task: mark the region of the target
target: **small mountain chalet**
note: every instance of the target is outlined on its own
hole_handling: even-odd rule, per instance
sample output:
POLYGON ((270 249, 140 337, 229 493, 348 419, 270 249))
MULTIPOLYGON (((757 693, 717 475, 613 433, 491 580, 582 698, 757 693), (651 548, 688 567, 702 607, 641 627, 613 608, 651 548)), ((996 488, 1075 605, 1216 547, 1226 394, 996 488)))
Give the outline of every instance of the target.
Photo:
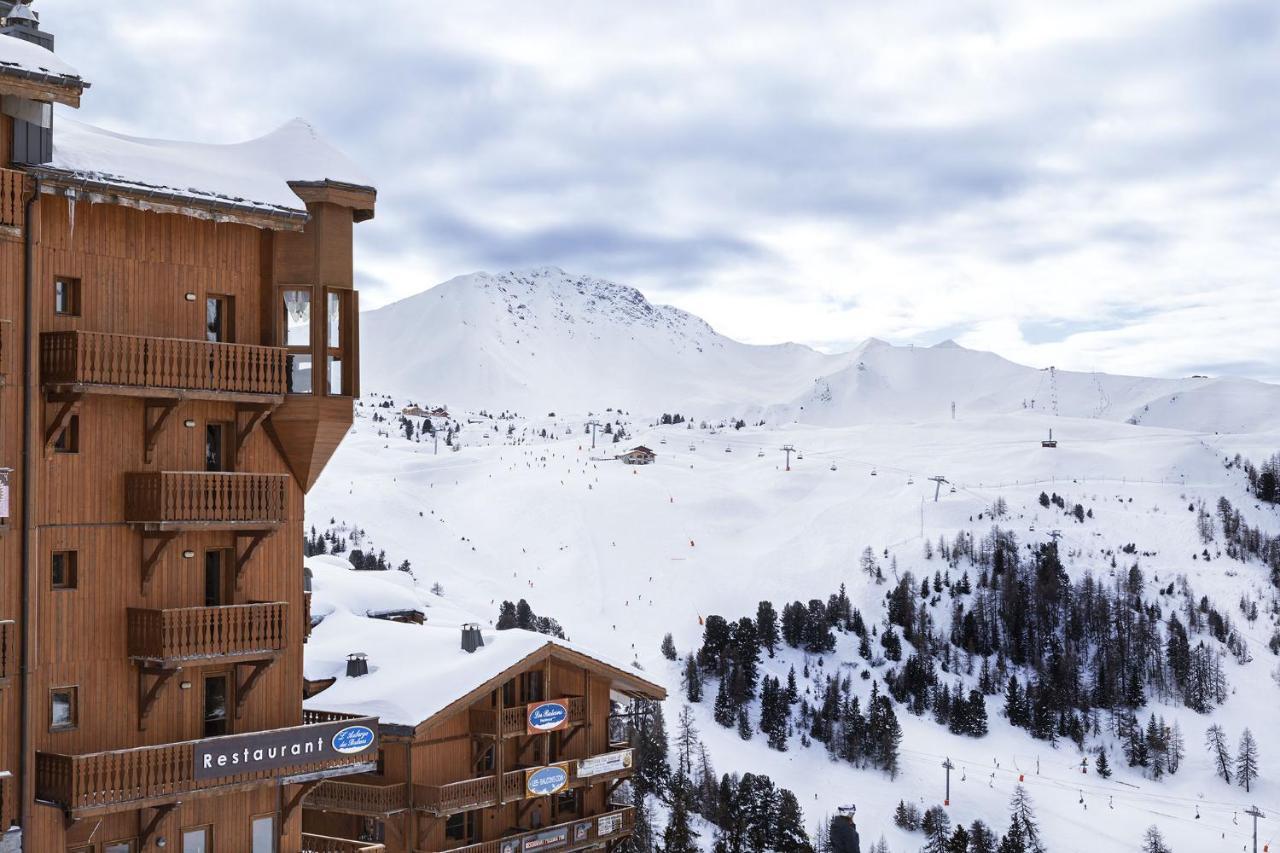
POLYGON ((666 691, 623 665, 607 661, 568 642, 519 629, 481 632, 474 624, 451 628, 400 624, 364 619, 344 611, 327 616, 308 650, 308 679, 333 679, 332 685, 305 701, 309 720, 334 722, 376 714, 380 716, 380 748, 376 772, 313 782, 303 802, 303 825, 309 834, 384 844, 388 853, 511 853, 615 849, 633 830, 633 808, 612 802, 613 791, 632 774, 632 749, 610 737, 619 707, 635 698, 661 700, 666 691), (347 667, 344 650, 364 655, 347 667))
POLYGON ((656 453, 652 450, 642 445, 636 447, 616 457, 625 464, 636 465, 643 465, 652 464, 656 459, 656 453))

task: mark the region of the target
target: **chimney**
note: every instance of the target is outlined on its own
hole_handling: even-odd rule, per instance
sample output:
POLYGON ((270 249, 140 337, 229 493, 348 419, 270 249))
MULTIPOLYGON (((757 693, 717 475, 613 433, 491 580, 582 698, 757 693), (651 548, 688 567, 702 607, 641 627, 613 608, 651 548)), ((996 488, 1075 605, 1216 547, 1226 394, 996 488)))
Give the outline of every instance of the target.
POLYGON ((346 676, 350 678, 357 678, 368 674, 368 670, 367 655, 363 653, 352 653, 347 656, 346 676))
POLYGON ((484 646, 480 628, 478 623, 466 623, 462 625, 461 642, 461 648, 468 653, 473 653, 480 648, 484 646))
POLYGON ((9 0, 0 0, 0 13, 3 17, 3 25, 0 29, 0 34, 6 35, 27 41, 49 50, 54 51, 54 35, 40 30, 38 14, 30 8, 30 0, 20 0, 16 3, 9 0))

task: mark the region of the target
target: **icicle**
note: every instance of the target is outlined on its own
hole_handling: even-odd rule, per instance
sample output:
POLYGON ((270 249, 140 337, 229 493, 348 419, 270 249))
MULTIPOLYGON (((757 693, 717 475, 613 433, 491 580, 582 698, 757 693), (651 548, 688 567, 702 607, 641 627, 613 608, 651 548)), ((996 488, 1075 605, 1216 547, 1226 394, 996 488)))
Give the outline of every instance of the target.
POLYGON ((76 197, 73 191, 69 191, 66 196, 68 203, 68 214, 70 239, 74 241, 75 221, 76 197))

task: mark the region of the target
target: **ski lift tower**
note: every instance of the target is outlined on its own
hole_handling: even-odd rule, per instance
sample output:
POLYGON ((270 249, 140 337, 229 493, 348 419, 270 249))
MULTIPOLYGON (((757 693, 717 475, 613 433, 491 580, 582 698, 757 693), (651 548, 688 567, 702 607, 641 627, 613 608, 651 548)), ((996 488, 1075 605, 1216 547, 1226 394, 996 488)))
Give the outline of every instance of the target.
POLYGON ((795 450, 794 446, 790 444, 786 444, 781 449, 786 455, 786 461, 785 470, 789 472, 790 470, 790 459, 791 455, 795 450))
POLYGON ((598 420, 592 419, 585 424, 590 429, 592 438, 592 450, 596 449, 596 429, 601 425, 598 420))
POLYGON ((927 478, 935 482, 935 503, 939 500, 940 488, 943 483, 950 483, 945 477, 939 475, 927 478))
POLYGON ((1057 441, 1053 437, 1052 429, 1050 427, 1048 439, 1041 442, 1042 448, 1057 448, 1057 441))

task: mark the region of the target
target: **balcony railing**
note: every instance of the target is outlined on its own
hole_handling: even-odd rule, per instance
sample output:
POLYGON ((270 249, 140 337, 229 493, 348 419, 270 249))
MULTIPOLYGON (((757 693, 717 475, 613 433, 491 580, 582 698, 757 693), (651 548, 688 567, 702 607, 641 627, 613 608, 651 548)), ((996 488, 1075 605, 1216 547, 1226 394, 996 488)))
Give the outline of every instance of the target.
POLYGON ((302 837, 301 853, 383 853, 386 849, 385 845, 380 843, 364 842, 303 832, 302 837))
POLYGON ((276 347, 78 331, 41 333, 41 360, 42 382, 53 385, 96 386, 119 389, 165 389, 182 392, 198 392, 193 396, 285 395, 287 386, 286 349, 276 347))
POLYGON ((25 173, 9 169, 0 169, 0 226, 13 227, 20 227, 23 223, 24 213, 23 209, 24 203, 23 198, 25 182, 25 173))
POLYGON ((627 806, 600 814, 520 834, 512 834, 502 838, 450 849, 449 853, 503 853, 504 849, 522 850, 527 849, 554 849, 560 851, 577 851, 601 845, 606 842, 623 838, 631 834, 634 828, 634 808, 627 806), (513 848, 503 846, 515 843, 513 848), (533 845, 544 840, 542 844, 533 845))
POLYGON ((171 472, 127 473, 125 517, 129 522, 173 527, 223 525, 239 527, 274 527, 284 522, 288 475, 214 472, 171 472))
MULTIPOLYGON (((503 709, 502 714, 501 736, 506 737, 524 736, 528 733, 527 722, 527 710, 525 706, 503 709)), ((471 709, 470 714, 471 731, 476 734, 498 735, 497 724, 498 712, 494 709, 471 709)), ((586 704, 582 696, 556 700, 567 703, 570 726, 586 722, 586 704)))
POLYGON ((255 604, 158 610, 135 608, 128 608, 128 652, 131 658, 168 661, 243 656, 276 652, 285 646, 287 639, 287 602, 272 602, 255 604))
POLYGON ((320 784, 307 795, 303 805, 308 808, 371 816, 386 816, 409 808, 408 796, 409 788, 408 783, 388 781, 379 776, 355 776, 337 780, 328 780, 320 784))
POLYGON ((16 624, 13 620, 2 620, 0 624, 0 682, 17 675, 19 654, 19 636, 16 624))
MULTIPOLYGON (((326 749, 324 756, 287 752, 297 758, 271 767, 221 775, 200 774, 196 755, 223 750, 238 757, 242 742, 248 754, 260 744, 263 752, 289 749, 281 744, 309 744, 332 737, 337 730, 336 724, 319 724, 167 744, 75 755, 37 751, 35 766, 36 799, 55 804, 75 816, 141 808, 207 793, 217 793, 219 789, 304 774, 339 775, 366 769, 376 755, 376 742, 364 751, 348 754, 326 749)), ((350 722, 377 731, 377 718, 364 717, 350 722)))
MULTIPOLYGON (((497 778, 493 775, 442 785, 414 785, 414 806, 438 817, 472 809, 497 805, 497 778)), ((577 760, 572 759, 567 762, 569 766, 569 787, 574 788, 610 781, 631 775, 632 769, 629 759, 625 766, 611 772, 603 772, 588 776, 580 776, 577 771, 577 760)), ((503 774, 503 802, 512 802, 526 798, 526 770, 518 769, 503 774)), ((626 750, 617 750, 615 755, 620 758, 626 750)))

